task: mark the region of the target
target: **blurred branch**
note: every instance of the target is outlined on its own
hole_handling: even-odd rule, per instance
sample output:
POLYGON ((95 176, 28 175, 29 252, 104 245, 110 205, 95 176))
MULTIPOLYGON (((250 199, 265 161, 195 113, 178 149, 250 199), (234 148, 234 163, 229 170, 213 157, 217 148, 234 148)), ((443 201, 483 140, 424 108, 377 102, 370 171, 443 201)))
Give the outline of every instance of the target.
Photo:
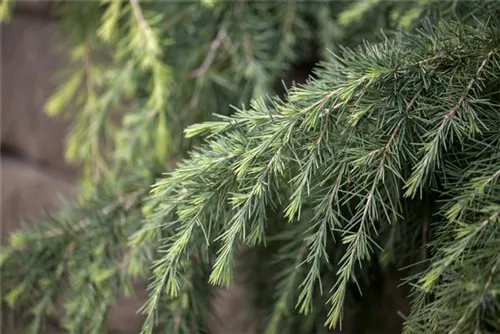
POLYGON ((212 42, 208 53, 202 64, 201 64, 199 68, 189 74, 189 78, 198 78, 204 75, 211 65, 216 55, 216 53, 222 43, 225 39, 227 35, 227 30, 228 22, 226 22, 219 30, 215 38, 212 42))
MULTIPOLYGON (((99 212, 104 216, 106 216, 122 205, 126 212, 136 203, 137 203, 144 191, 136 191, 129 196, 125 198, 121 198, 117 201, 106 206, 99 212)), ((89 219, 85 219, 80 221, 74 226, 73 230, 74 232, 79 231, 85 228, 90 225, 91 221, 89 219)), ((56 229, 54 230, 48 231, 44 233, 44 237, 52 237, 59 236, 65 233, 65 230, 61 229, 56 229)))

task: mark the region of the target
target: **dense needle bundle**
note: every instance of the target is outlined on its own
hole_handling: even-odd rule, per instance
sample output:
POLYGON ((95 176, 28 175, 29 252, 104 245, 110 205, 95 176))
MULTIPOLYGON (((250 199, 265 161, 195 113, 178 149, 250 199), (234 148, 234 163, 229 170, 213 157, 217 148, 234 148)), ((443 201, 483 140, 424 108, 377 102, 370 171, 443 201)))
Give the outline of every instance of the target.
MULTIPOLYGON (((413 286, 411 313, 405 316, 405 333, 491 333, 500 331, 500 124, 500 22, 493 19, 451 23, 425 24, 413 34, 398 33, 379 43, 366 43, 354 49, 342 48, 320 66, 307 84, 290 88, 284 98, 254 99, 249 109, 240 108, 231 116, 220 115, 218 119, 193 125, 186 130, 187 137, 205 136, 205 143, 198 145, 172 172, 156 181, 148 197, 148 178, 120 174, 120 181, 129 185, 95 190, 95 197, 77 209, 15 235, 2 263, 2 276, 10 290, 7 299, 13 305, 37 301, 30 314, 39 322, 50 311, 64 286, 67 295, 65 328, 73 332, 102 330, 106 310, 119 293, 128 289, 130 275, 143 275, 154 261, 149 300, 142 310, 147 316, 144 326, 145 334, 162 327, 165 332, 197 333, 205 331, 213 285, 231 286, 235 261, 243 244, 247 247, 243 260, 251 270, 252 303, 267 333, 314 332, 321 328, 339 328, 346 302, 357 298, 387 267, 405 268, 407 283, 413 286), (266 281, 255 277, 264 271, 270 276, 266 281), (126 248, 123 243, 131 236, 126 248)), ((480 13, 498 17, 498 7, 490 1, 480 13)), ((461 6, 475 8, 478 2, 461 6)))

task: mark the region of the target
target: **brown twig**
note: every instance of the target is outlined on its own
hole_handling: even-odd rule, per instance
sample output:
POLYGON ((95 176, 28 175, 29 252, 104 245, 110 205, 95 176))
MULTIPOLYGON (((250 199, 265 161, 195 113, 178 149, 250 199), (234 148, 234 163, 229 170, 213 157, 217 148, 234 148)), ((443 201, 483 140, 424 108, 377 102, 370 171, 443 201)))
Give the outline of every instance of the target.
POLYGON ((405 113, 408 114, 408 113, 412 108, 418 98, 419 98, 422 91, 422 88, 419 89, 419 90, 414 96, 410 102, 405 109, 405 113))
POLYGON ((227 35, 227 29, 228 23, 226 22, 219 30, 215 38, 212 42, 208 53, 204 60, 198 69, 195 70, 188 75, 189 78, 198 78, 204 75, 211 65, 215 59, 216 53, 219 48, 227 35))
POLYGON ((188 74, 188 78, 192 79, 196 79, 195 91, 188 104, 190 110, 194 110, 198 104, 200 89, 200 79, 206 72, 212 64, 215 58, 217 51, 220 47, 222 43, 226 40, 227 34, 227 30, 228 22, 226 22, 219 30, 215 38, 211 43, 209 51, 201 65, 195 70, 188 74))
POLYGON ((422 60, 417 63, 417 65, 422 65, 437 59, 444 58, 447 56, 443 53, 438 53, 436 55, 426 59, 422 60))
POLYGON ((183 18, 188 14, 190 8, 188 7, 187 7, 179 13, 175 15, 168 21, 164 23, 164 28, 168 29, 169 28, 173 25, 175 24, 183 18))

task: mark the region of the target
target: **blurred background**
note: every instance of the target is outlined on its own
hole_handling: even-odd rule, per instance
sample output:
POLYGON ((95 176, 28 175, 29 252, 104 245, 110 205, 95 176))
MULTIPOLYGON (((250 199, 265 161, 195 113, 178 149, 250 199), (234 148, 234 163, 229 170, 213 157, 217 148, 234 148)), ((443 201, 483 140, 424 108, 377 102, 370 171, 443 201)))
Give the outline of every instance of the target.
MULTIPOLYGON (((64 161, 64 142, 70 123, 57 118, 49 118, 44 112, 44 103, 54 92, 59 82, 56 75, 67 65, 64 49, 64 34, 56 23, 51 11, 51 3, 46 1, 21 1, 16 4, 11 23, 1 25, 1 192, 1 241, 4 245, 12 232, 19 228, 23 217, 41 217, 45 210, 52 211, 58 209, 61 204, 61 196, 69 200, 76 198, 78 170, 77 166, 71 166, 64 161)), ((142 299, 131 301, 123 301, 109 316, 109 329, 111 333, 138 333, 142 321, 135 311, 142 305, 142 299)), ((49 329, 51 334, 59 331, 55 325, 49 329)))

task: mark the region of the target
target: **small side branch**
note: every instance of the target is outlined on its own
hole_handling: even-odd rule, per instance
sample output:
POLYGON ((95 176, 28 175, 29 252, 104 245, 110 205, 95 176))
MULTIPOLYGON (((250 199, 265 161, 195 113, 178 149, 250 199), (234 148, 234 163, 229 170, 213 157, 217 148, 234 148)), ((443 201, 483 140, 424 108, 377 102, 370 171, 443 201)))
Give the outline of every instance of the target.
POLYGON ((476 73, 476 76, 470 80, 467 86, 460 97, 458 101, 453 108, 450 109, 443 119, 440 126, 438 130, 439 135, 444 129, 445 125, 450 118, 454 117, 457 112, 462 104, 466 101, 468 95, 474 84, 481 73, 484 70, 485 66, 490 58, 495 52, 494 51, 490 51, 482 62, 476 73))
POLYGON ((215 39, 211 43, 209 51, 207 55, 202 63, 199 68, 189 74, 189 78, 198 78, 203 76, 209 68, 213 62, 215 58, 217 51, 220 47, 222 43, 225 39, 227 35, 227 22, 219 30, 217 34, 215 39))

